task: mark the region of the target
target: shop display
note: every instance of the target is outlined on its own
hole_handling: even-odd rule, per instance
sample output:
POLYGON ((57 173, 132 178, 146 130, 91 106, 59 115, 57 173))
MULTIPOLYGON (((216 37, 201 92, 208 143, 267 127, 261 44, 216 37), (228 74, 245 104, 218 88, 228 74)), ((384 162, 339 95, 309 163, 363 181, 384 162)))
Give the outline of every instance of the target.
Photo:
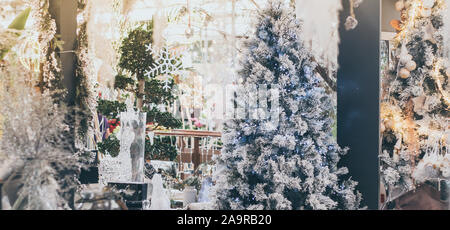
POLYGON ((231 210, 446 210, 450 208, 450 115, 449 111, 450 41, 450 0, 166 0, 0 0, 0 210, 231 210))

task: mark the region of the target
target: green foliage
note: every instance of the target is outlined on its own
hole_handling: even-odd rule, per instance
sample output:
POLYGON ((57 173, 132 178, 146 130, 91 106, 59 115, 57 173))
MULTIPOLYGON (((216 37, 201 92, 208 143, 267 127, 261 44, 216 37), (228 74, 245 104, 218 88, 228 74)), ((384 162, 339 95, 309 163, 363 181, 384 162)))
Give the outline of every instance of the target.
POLYGON ((139 80, 145 79, 144 71, 155 62, 151 53, 147 51, 146 46, 152 43, 153 29, 153 23, 151 22, 149 23, 145 23, 139 26, 135 29, 131 31, 128 35, 122 42, 120 49, 121 59, 120 57, 119 66, 120 68, 129 72, 139 80))
POLYGON ((25 29, 25 25, 28 19, 31 9, 32 8, 27 8, 18 15, 8 27, 8 29, 10 29, 14 31, 7 31, 3 32, 0 36, 5 37, 3 40, 9 41, 5 43, 7 44, 0 44, 0 60, 4 60, 3 59, 10 50, 12 47, 16 45, 20 36, 20 32, 16 32, 13 30, 15 30, 20 31, 25 29))
MULTIPOLYGON (((145 90, 145 98, 144 103, 147 104, 152 104, 156 105, 163 104, 169 104, 173 102, 176 98, 171 90, 166 90, 162 87, 164 87, 164 83, 162 81, 153 78, 146 81, 145 90)), ((173 80, 170 85, 171 89, 175 86, 173 80)))
POLYGON ((78 0, 77 5, 78 10, 81 11, 85 10, 87 5, 87 0, 78 0))
POLYGON ((136 83, 133 79, 121 74, 120 74, 115 77, 114 88, 123 90, 127 90, 130 91, 130 87, 134 89, 136 83))
POLYGON ((148 160, 174 161, 175 161, 178 153, 176 147, 172 143, 170 137, 164 137, 160 139, 158 138, 154 138, 154 143, 152 146, 149 139, 146 139, 145 150, 145 158, 148 160))
POLYGON ((117 118, 120 112, 124 112, 126 111, 126 107, 125 103, 123 103, 116 101, 99 100, 98 103, 97 109, 99 113, 105 116, 109 119, 113 119, 117 118))
POLYGON ((76 68, 75 72, 76 90, 75 104, 79 110, 77 113, 77 122, 76 126, 77 130, 77 134, 82 138, 84 138, 88 131, 89 127, 89 123, 93 116, 90 110, 91 105, 89 103, 92 94, 91 87, 89 83, 87 74, 85 69, 87 68, 87 59, 86 61, 88 50, 87 24, 86 22, 79 25, 78 31, 77 47, 78 50, 76 58, 76 68))
POLYGON ((167 128, 172 129, 180 128, 182 126, 182 122, 178 119, 174 118, 172 114, 168 112, 163 112, 159 111, 156 107, 151 109, 149 109, 146 107, 144 107, 143 111, 147 113, 147 122, 152 122, 159 127, 163 126, 163 127, 167 128))
POLYGON ((3 60, 6 55, 10 50, 17 42, 20 35, 21 34, 11 31, 6 31, 0 34, 0 35, 2 38, 2 40, 6 41, 4 44, 0 44, 0 61, 3 60))
POLYGON ((177 168, 176 164, 172 164, 170 168, 163 170, 163 174, 166 176, 173 178, 177 178, 177 168))
POLYGON ((115 135, 111 135, 111 136, 102 142, 101 142, 97 144, 98 148, 98 149, 101 153, 108 154, 113 157, 117 157, 119 155, 120 149, 120 140, 116 138, 116 136, 115 135))
POLYGON ((20 30, 24 30, 25 28, 26 23, 28 19, 31 9, 29 6, 28 8, 21 12, 13 21, 8 27, 10 29, 20 30))
MULTIPOLYGON (((155 76, 149 79, 144 74, 147 69, 156 64, 151 52, 147 51, 147 45, 152 44, 153 28, 153 22, 150 22, 142 24, 130 31, 126 38, 124 38, 120 47, 120 53, 121 57, 119 63, 120 71, 124 73, 116 76, 114 86, 115 88, 130 92, 136 95, 136 98, 141 99, 143 103, 142 111, 147 113, 147 122, 153 123, 158 127, 165 127, 171 129, 182 127, 181 121, 177 119, 169 112, 163 112, 158 109, 158 105, 167 104, 171 104, 176 98, 173 94, 172 90, 165 90, 163 82, 159 80, 155 76), (139 88, 140 84, 145 84, 143 92, 139 92, 139 88)), ((175 160, 177 153, 176 147, 172 145, 170 138, 157 139, 154 140, 154 145, 151 145, 149 139, 146 140, 145 153, 146 151, 146 159, 155 160, 175 160)), ((122 103, 107 101, 99 101, 98 109, 101 113, 109 118, 117 118, 119 112, 126 110, 126 106, 122 103)), ((173 88, 174 82, 169 85, 173 88)))
POLYGON ((39 87, 42 92, 50 92, 56 104, 57 103, 62 103, 67 95, 67 91, 63 84, 63 75, 61 66, 62 66, 60 55, 63 50, 63 46, 64 42, 61 37, 61 35, 56 34, 48 44, 48 48, 45 57, 45 62, 48 68, 44 68, 40 75, 39 82, 36 86, 39 87))
POLYGON ((196 176, 192 176, 190 177, 183 182, 183 184, 186 186, 184 187, 188 186, 195 187, 195 190, 196 188, 198 192, 201 188, 201 183, 200 179, 196 176))

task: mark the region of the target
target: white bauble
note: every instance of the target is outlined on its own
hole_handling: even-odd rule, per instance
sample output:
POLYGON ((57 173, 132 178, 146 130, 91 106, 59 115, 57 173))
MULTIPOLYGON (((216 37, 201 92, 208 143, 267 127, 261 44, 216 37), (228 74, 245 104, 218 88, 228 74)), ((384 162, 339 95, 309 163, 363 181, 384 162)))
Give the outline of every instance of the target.
POLYGON ((410 54, 407 54, 408 61, 412 60, 413 58, 414 57, 410 54))
POLYGON ((435 0, 423 0, 422 2, 422 6, 425 8, 432 8, 434 6, 435 2, 435 0))
POLYGON ((384 133, 386 131, 386 127, 385 127, 384 123, 381 123, 380 130, 381 133, 384 133))
POLYGON ((405 2, 404 4, 403 0, 399 0, 401 1, 397 1, 395 4, 395 9, 398 11, 403 11, 401 10, 405 9, 405 2))
POLYGON ((446 178, 449 178, 450 176, 450 169, 447 167, 441 167, 442 176, 446 178))
POLYGON ((421 16, 424 17, 430 17, 432 13, 431 9, 427 8, 423 8, 421 12, 421 16))
POLYGON ((400 57, 400 63, 405 64, 411 61, 412 60, 412 56, 409 54, 401 54, 400 57))
POLYGON ((416 69, 417 65, 412 59, 411 61, 410 61, 406 64, 406 68, 408 71, 412 71, 416 69))
POLYGON ((388 120, 384 122, 384 126, 385 130, 393 130, 394 126, 394 122, 392 120, 388 120))
POLYGON ((404 4, 403 0, 400 0, 396 2, 395 7, 397 11, 401 11, 405 8, 405 4, 404 4))
POLYGON ((410 77, 410 71, 406 70, 408 69, 402 68, 399 73, 399 75, 402 79, 406 79, 410 77))
POLYGON ((393 156, 393 162, 398 163, 400 160, 400 155, 398 153, 394 153, 393 156))
POLYGON ((186 38, 190 39, 192 36, 193 38, 194 32, 191 27, 187 27, 189 28, 186 28, 185 33, 186 38))
POLYGON ((406 1, 405 4, 405 8, 409 8, 411 6, 411 2, 410 1, 406 1))

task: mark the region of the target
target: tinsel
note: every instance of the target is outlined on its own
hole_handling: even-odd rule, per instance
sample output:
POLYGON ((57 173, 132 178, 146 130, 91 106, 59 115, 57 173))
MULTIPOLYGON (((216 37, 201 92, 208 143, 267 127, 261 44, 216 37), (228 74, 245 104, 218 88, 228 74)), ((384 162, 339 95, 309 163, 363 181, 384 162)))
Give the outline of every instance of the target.
POLYGON ((8 186, 10 182, 15 181, 23 185, 18 192, 18 199, 11 205, 13 209, 68 209, 70 202, 70 191, 78 185, 76 174, 81 168, 78 158, 67 139, 61 132, 69 128, 64 123, 66 112, 64 108, 53 103, 52 97, 47 94, 40 94, 33 89, 28 82, 20 79, 20 72, 13 75, 3 75, 0 79, 0 85, 2 93, 2 100, 0 100, 0 113, 2 117, 2 127, 3 133, 0 139, 0 152, 10 161, 3 161, 11 171, 10 176, 6 179, 4 187, 8 186))

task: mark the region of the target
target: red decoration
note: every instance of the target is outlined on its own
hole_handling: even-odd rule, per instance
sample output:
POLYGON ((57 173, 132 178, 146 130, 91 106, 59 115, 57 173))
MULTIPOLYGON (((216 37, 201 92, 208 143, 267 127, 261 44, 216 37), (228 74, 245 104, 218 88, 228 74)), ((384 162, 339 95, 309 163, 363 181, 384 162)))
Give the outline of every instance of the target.
POLYGON ((119 126, 120 126, 120 121, 117 121, 117 119, 112 119, 108 121, 109 125, 109 129, 111 133, 113 133, 115 129, 119 126))

